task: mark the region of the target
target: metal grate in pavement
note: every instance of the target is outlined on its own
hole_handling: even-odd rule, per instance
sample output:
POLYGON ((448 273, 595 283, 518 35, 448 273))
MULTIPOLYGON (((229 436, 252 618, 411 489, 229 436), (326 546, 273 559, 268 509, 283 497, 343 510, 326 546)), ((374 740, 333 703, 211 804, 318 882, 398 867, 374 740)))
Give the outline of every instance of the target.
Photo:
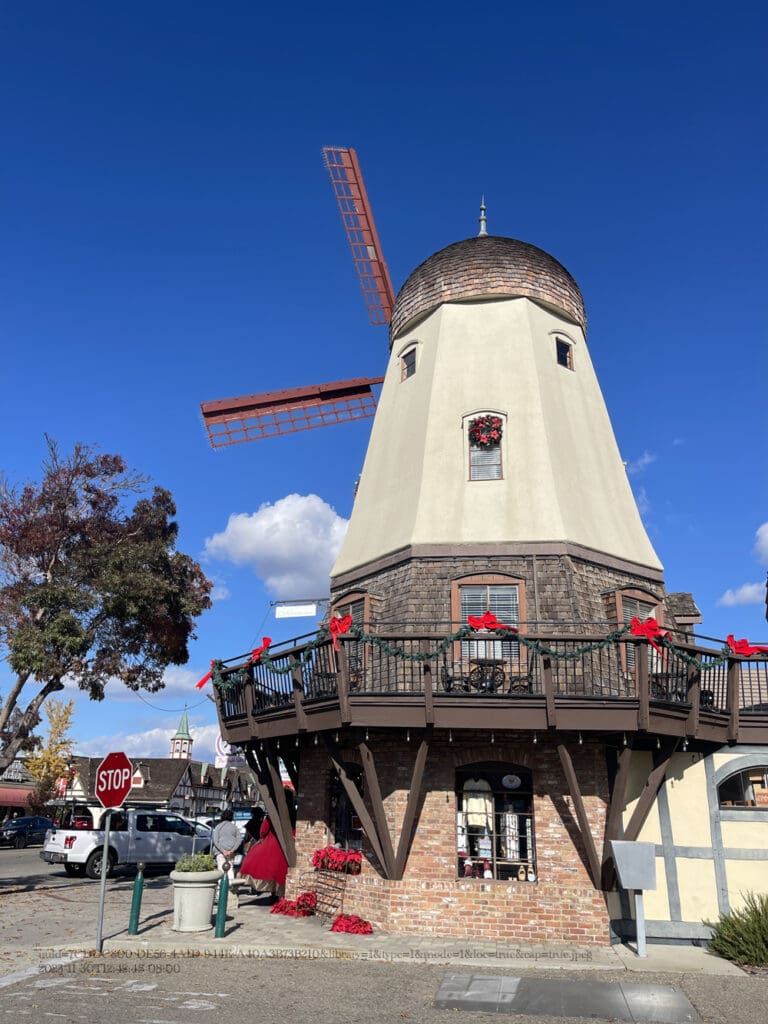
POLYGON ((651 985, 574 980, 561 980, 465 973, 451 973, 444 975, 434 1002, 435 1008, 497 1013, 501 1012, 544 1016, 600 1018, 632 1022, 651 1022, 655 1024, 696 1024, 700 1019, 695 1009, 682 991, 672 986, 651 985))

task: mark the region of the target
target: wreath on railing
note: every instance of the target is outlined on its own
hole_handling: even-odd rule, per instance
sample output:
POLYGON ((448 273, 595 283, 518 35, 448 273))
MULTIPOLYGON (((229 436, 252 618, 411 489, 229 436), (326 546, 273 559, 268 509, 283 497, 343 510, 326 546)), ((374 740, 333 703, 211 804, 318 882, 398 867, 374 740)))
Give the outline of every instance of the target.
POLYGON ((477 447, 488 448, 497 446, 502 439, 503 429, 502 419, 498 416, 484 415, 471 420, 469 426, 469 438, 472 445, 477 447))

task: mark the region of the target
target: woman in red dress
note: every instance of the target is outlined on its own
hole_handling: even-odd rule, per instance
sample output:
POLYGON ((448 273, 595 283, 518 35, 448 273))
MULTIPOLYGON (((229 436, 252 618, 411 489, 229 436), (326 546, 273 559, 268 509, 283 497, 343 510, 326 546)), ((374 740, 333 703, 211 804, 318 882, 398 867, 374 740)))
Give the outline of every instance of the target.
POLYGON ((240 867, 240 877, 250 876, 253 891, 273 892, 278 898, 284 894, 287 871, 287 862, 268 817, 265 817, 261 826, 259 840, 252 845, 246 854, 240 867))

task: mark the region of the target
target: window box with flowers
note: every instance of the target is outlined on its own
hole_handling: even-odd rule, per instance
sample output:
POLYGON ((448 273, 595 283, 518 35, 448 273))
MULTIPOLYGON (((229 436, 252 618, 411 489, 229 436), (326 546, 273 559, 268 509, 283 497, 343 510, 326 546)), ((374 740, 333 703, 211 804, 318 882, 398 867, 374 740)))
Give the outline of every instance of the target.
POLYGON ((336 871, 353 875, 361 874, 362 857, 360 851, 350 850, 343 850, 334 846, 329 846, 314 851, 312 858, 312 865, 317 870, 336 871))

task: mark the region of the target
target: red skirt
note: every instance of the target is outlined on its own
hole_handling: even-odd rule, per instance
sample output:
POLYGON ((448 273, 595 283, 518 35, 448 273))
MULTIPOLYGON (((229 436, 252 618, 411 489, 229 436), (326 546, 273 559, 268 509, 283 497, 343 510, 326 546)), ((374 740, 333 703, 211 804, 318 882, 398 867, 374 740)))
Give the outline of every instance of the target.
POLYGON ((270 830, 262 839, 251 847, 245 856, 239 870, 240 875, 246 875, 258 880, 273 881, 282 886, 286 884, 287 862, 275 834, 270 830))

